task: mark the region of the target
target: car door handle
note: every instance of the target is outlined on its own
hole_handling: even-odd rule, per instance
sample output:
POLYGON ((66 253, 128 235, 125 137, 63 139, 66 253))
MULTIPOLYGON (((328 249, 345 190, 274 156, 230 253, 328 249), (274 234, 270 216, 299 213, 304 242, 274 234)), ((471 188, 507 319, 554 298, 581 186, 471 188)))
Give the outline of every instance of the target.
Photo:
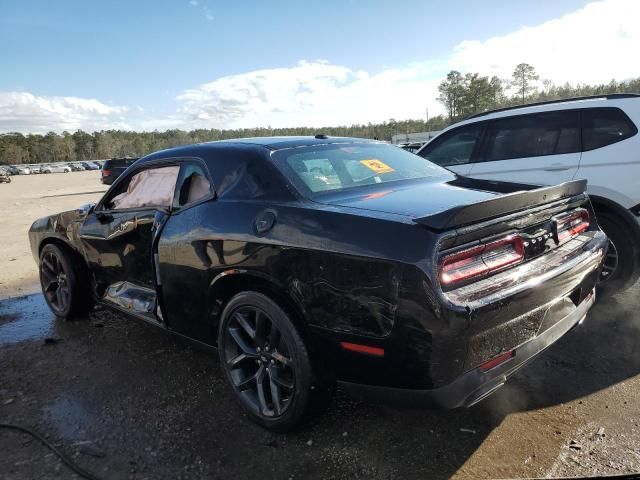
POLYGON ((571 169, 572 167, 569 165, 561 163, 554 163, 542 169, 545 171, 562 171, 571 169))

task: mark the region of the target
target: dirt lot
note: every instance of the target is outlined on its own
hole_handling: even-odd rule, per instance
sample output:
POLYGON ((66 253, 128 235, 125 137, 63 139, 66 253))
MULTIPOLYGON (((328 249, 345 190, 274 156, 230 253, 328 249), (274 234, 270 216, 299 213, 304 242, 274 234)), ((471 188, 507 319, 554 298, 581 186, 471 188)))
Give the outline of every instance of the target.
MULTIPOLYGON (((148 325, 96 310, 84 321, 58 321, 48 312, 40 294, 7 299, 35 288, 36 269, 27 247, 26 229, 38 215, 70 208, 95 198, 102 189, 95 172, 33 177, 17 177, 11 185, 0 185, 3 216, 2 242, 0 320, 0 423, 13 423, 34 428, 91 472, 103 478, 261 478, 500 478, 616 474, 640 470, 640 285, 614 299, 598 303, 584 324, 576 328, 514 377, 502 390, 474 408, 459 411, 399 410, 359 403, 340 392, 330 410, 293 435, 269 434, 247 421, 224 384, 215 353, 195 347, 148 325)), ((0 478, 70 478, 70 471, 43 446, 25 435, 0 429, 0 478)))
POLYGON ((98 199, 107 187, 101 183, 99 170, 69 173, 13 176, 11 184, 0 184, 0 208, 2 224, 0 231, 0 244, 2 248, 0 254, 0 299, 13 295, 34 292, 40 290, 37 281, 37 269, 28 246, 27 232, 32 222, 37 218, 61 211, 73 209, 78 206, 98 199))

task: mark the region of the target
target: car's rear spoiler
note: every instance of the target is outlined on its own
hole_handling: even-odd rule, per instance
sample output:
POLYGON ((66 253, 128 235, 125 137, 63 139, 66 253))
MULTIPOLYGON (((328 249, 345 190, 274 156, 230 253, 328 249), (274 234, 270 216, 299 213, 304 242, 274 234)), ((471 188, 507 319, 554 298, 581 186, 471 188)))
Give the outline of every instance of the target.
POLYGON ((435 230, 447 230, 495 218, 517 212, 533 206, 553 202, 560 199, 575 196, 586 192, 587 180, 577 180, 560 184, 555 186, 516 191, 474 204, 457 206, 435 214, 414 219, 415 222, 435 230))

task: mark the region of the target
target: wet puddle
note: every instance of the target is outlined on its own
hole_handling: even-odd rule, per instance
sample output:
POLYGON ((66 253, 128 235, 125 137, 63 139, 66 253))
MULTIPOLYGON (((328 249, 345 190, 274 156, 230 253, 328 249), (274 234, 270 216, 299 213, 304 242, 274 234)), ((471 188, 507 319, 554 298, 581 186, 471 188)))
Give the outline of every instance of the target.
POLYGON ((43 413, 53 425, 60 435, 68 439, 73 439, 82 437, 87 428, 91 427, 95 422, 95 418, 91 415, 79 400, 70 396, 63 396, 43 408, 43 413))
POLYGON ((0 301, 0 345, 4 345, 13 344, 29 340, 39 340, 49 336, 52 330, 55 317, 48 308, 41 294, 36 294, 23 297, 3 300, 0 301))

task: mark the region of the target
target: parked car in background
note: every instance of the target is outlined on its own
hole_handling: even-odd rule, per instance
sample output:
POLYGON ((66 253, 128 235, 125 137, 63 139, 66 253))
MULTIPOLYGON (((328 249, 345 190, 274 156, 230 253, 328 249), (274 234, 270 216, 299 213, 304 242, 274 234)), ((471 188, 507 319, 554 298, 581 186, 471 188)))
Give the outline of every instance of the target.
POLYGON ((78 162, 76 162, 72 164, 72 169, 73 167, 74 171, 84 171, 86 170, 82 163, 78 162))
POLYGON ((86 170, 97 170, 100 168, 97 166, 92 162, 81 162, 81 164, 85 169, 86 170))
POLYGON ((19 174, 19 170, 16 166, 12 165, 9 165, 5 167, 6 170, 9 175, 17 175, 19 174))
POLYGON ((613 94, 602 96, 580 98, 513 107, 478 114, 448 128, 419 151, 418 155, 459 174, 475 178, 547 185, 551 185, 575 179, 587 179, 587 187, 599 224, 611 241, 601 280, 601 288, 604 293, 616 293, 634 284, 640 275, 640 136, 637 129, 640 124, 640 94, 613 94))
POLYGON ((31 174, 31 170, 29 166, 24 165, 20 165, 16 167, 18 171, 18 175, 27 175, 31 174))
POLYGON ((0 183, 11 183, 11 178, 9 174, 7 169, 3 167, 0 167, 0 183))
POLYGON ((60 318, 85 313, 92 301, 218 348, 222 370, 234 394, 251 419, 271 430, 287 430, 299 423, 314 402, 327 399, 336 380, 360 395, 425 406, 457 407, 474 405, 502 386, 510 375, 582 321, 595 300, 594 290, 609 242, 597 224, 582 180, 545 188, 460 177, 397 147, 377 141, 316 136, 241 139, 174 148, 149 155, 127 168, 98 203, 34 221, 29 233, 32 253, 39 266, 42 290, 49 307, 60 318))
POLYGON ((397 144, 397 146, 407 151, 414 153, 415 153, 427 142, 415 142, 411 143, 405 143, 397 144))
POLYGON ((32 174, 40 174, 41 172, 41 165, 39 164, 33 164, 35 165, 30 165, 29 167, 32 174))
POLYGON ((105 161, 102 167, 101 176, 101 182, 104 184, 110 185, 130 166, 138 159, 136 158, 131 158, 128 157, 124 158, 115 158, 105 161))
POLYGON ((69 165, 65 164, 51 164, 43 167, 42 172, 43 173, 67 173, 72 171, 71 167, 69 165))

